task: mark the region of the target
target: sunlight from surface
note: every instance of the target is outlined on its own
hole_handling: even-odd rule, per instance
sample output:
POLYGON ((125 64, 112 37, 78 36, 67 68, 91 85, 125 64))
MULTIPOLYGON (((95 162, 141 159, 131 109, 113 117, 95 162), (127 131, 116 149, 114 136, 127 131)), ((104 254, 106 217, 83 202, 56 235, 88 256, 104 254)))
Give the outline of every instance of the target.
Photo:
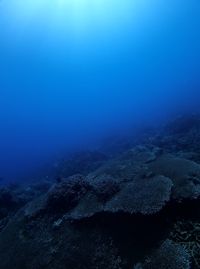
POLYGON ((2 16, 6 17, 10 24, 12 24, 16 27, 25 27, 30 24, 34 20, 34 24, 41 24, 45 22, 49 27, 50 23, 56 31, 56 27, 62 27, 66 29, 68 26, 73 31, 85 31, 92 27, 101 25, 102 30, 105 26, 109 27, 111 26, 119 27, 132 19, 137 24, 138 17, 142 16, 145 17, 144 13, 148 13, 151 5, 150 5, 149 1, 140 0, 133 0, 135 1, 127 0, 123 1, 119 0, 51 0, 53 1, 45 0, 12 0, 8 1, 2 0, 1 10, 2 16))

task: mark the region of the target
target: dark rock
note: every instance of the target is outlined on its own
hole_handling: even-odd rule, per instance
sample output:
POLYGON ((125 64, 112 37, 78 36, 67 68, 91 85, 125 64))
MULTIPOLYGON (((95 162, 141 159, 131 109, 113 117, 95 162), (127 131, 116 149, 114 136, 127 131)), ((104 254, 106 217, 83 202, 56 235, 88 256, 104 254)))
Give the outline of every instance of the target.
POLYGON ((11 191, 8 190, 10 189, 5 188, 1 188, 0 191, 0 203, 1 207, 6 208, 11 208, 15 206, 17 202, 11 191))

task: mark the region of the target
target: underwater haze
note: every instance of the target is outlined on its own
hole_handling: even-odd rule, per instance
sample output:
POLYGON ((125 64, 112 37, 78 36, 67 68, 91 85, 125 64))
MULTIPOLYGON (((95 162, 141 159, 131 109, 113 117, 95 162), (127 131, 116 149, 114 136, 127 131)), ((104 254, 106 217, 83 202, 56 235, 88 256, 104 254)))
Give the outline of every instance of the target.
POLYGON ((195 0, 43 0, 0 0, 0 176, 7 181, 12 181, 21 178, 44 165, 52 158, 74 148, 82 148, 94 146, 97 141, 109 134, 121 132, 127 128, 151 123, 155 125, 180 113, 195 112, 199 111, 200 83, 200 15, 200 2, 195 0))

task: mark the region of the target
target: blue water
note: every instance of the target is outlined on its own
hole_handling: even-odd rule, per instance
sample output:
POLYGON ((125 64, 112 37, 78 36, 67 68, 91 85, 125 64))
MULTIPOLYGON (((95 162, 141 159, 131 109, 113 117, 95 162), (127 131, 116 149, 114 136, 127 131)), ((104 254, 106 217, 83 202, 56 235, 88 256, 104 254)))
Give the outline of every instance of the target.
POLYGON ((18 179, 36 169, 63 152, 75 147, 88 147, 106 135, 131 126, 148 123, 156 124, 165 119, 187 111, 198 111, 200 92, 200 81, 199 77, 200 65, 200 2, 196 0, 55 0, 0 0, 0 7, 0 176, 8 180, 18 179))

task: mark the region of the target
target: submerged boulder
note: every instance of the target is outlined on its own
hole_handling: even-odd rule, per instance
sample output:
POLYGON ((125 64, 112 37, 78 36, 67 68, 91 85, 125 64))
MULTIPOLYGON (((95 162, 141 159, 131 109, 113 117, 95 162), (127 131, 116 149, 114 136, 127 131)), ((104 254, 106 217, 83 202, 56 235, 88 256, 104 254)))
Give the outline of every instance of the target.
POLYGON ((27 203, 27 199, 24 199, 23 195, 21 194, 23 193, 18 186, 16 187, 9 185, 6 187, 4 187, 0 188, 0 232, 1 232, 15 213, 27 203))
POLYGON ((0 206, 4 208, 11 208, 15 206, 16 206, 17 202, 16 197, 15 198, 13 194, 9 189, 5 188, 1 188, 0 191, 0 206))
POLYGON ((23 201, 19 198, 21 197, 17 196, 15 192, 8 188, 4 187, 0 189, 0 219, 4 218, 5 217, 11 213, 17 210, 21 205, 22 207, 23 201))

